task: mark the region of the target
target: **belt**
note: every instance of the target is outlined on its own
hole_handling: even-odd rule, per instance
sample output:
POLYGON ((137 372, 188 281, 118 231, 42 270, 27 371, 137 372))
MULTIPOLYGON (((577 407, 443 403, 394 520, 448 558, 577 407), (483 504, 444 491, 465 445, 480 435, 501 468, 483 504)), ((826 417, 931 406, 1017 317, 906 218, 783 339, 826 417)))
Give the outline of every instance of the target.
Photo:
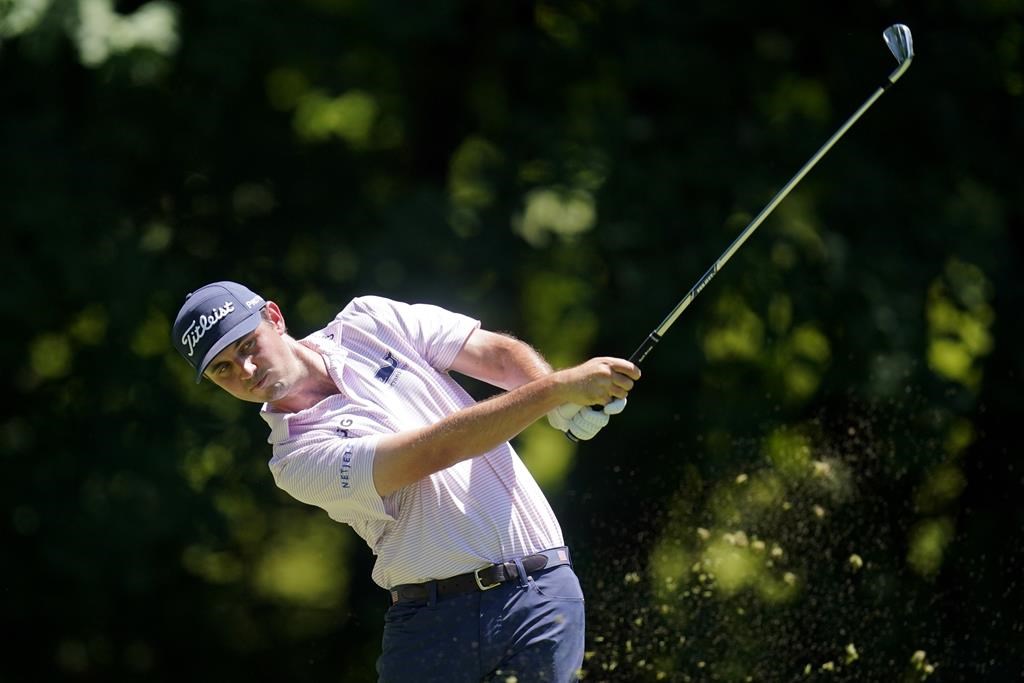
MULTIPOLYGON (((444 579, 415 584, 401 584, 389 590, 392 604, 407 601, 428 601, 432 585, 436 588, 437 599, 463 593, 491 590, 506 582, 519 578, 519 570, 515 561, 487 565, 474 571, 444 579)), ((571 564, 568 548, 563 546, 520 558, 527 575, 545 569, 571 564)))

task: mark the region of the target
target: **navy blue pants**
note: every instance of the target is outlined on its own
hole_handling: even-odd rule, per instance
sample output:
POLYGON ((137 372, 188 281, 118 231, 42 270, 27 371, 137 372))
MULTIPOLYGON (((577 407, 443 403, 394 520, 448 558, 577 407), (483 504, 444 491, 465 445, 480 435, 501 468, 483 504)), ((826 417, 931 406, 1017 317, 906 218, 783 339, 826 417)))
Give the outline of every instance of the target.
POLYGON ((425 602, 401 602, 391 606, 385 616, 382 653, 376 664, 380 683, 417 682, 469 683, 517 681, 521 683, 565 683, 577 680, 584 653, 584 600, 578 579, 569 564, 537 572, 531 577, 507 582, 491 590, 461 594, 437 600, 433 597, 425 602))

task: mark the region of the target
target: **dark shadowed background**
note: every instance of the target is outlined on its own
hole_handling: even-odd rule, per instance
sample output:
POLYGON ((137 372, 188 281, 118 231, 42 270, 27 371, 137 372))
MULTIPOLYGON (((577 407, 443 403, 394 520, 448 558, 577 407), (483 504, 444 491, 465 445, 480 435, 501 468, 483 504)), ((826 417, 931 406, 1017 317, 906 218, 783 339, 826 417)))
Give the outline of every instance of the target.
POLYGON ((256 1, 0 0, 0 220, 7 287, 1 301, 8 410, 1 416, 4 681, 373 680, 386 596, 368 579, 373 557, 355 533, 274 488, 265 428, 255 411, 206 384, 197 387, 169 344, 170 324, 185 293, 212 279, 237 279, 280 303, 297 337, 317 329, 357 293, 446 305, 531 342, 560 367, 597 355, 628 355, 769 199, 895 67, 880 32, 897 21, 912 28, 918 54, 911 68, 798 187, 700 296, 647 361, 628 408, 593 442, 575 446, 541 423, 516 441, 559 514, 589 600, 586 681, 1011 681, 1024 673, 1021 418, 1024 192, 1024 4, 1021 0, 871 1, 855 3, 614 0, 563 2, 336 0, 256 1))

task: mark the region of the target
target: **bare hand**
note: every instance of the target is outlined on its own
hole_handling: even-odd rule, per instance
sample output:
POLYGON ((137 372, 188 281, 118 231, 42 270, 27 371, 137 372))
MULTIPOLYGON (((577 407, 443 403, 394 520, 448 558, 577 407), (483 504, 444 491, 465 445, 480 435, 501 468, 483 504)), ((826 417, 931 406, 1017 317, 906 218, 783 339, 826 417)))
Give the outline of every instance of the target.
POLYGON ((575 367, 560 371, 565 402, 587 406, 592 405, 605 405, 616 399, 625 398, 641 375, 639 368, 628 360, 610 357, 595 358, 575 367))

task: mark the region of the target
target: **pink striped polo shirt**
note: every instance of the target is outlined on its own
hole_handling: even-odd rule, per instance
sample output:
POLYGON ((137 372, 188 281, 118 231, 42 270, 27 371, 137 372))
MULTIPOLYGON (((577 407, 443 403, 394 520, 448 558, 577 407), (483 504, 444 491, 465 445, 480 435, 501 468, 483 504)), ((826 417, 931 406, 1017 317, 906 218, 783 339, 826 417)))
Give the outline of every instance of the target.
POLYGON ((509 443, 431 475, 381 499, 372 483, 372 465, 378 436, 431 424, 475 401, 446 373, 471 333, 479 327, 478 321, 428 304, 411 305, 375 296, 355 298, 329 325, 300 341, 324 356, 328 371, 339 391, 307 409, 291 414, 272 412, 265 404, 260 414, 270 426, 273 452, 269 465, 278 486, 298 500, 323 508, 332 519, 351 525, 377 557, 371 578, 383 588, 452 576, 563 544, 561 528, 541 489, 509 443))

